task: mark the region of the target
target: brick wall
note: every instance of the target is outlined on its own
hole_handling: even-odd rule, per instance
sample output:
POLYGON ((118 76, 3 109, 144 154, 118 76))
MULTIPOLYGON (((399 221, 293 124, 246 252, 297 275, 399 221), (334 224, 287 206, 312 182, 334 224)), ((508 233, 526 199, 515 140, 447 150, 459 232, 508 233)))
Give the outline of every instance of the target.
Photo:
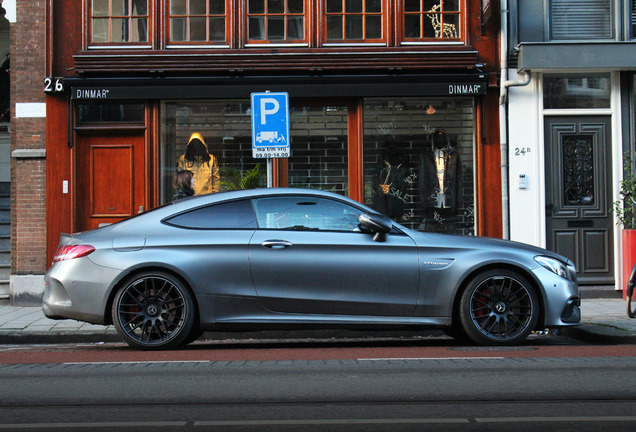
POLYGON ((12 232, 12 264, 11 271, 12 275, 43 274, 46 270, 46 161, 41 153, 33 152, 16 157, 16 150, 46 150, 45 119, 34 114, 16 118, 16 103, 44 103, 43 79, 46 74, 46 1, 16 0, 16 23, 11 26, 11 102, 12 132, 11 136, 12 162, 12 232))

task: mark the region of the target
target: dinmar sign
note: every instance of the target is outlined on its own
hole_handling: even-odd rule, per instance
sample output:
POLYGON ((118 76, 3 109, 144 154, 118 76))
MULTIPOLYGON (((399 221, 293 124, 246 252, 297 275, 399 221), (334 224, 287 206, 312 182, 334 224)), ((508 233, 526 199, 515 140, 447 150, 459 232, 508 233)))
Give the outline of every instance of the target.
MULTIPOLYGON (((245 98, 245 90, 242 86, 238 86, 196 85, 188 86, 161 85, 147 86, 140 85, 136 86, 85 86, 71 87, 71 100, 134 100, 157 99, 190 99, 245 98)), ((487 82, 478 80, 456 81, 433 80, 429 81, 424 80, 406 85, 398 78, 392 81, 374 85, 359 83, 333 83, 320 88, 322 96, 353 97, 359 97, 369 93, 371 87, 378 96, 478 96, 487 94, 487 82)), ((312 87, 305 84, 292 84, 284 85, 295 94, 301 95, 312 87)))
POLYGON ((448 95, 471 95, 486 94, 485 90, 485 86, 481 84, 448 84, 448 95), (485 91, 482 92, 482 87, 485 91))

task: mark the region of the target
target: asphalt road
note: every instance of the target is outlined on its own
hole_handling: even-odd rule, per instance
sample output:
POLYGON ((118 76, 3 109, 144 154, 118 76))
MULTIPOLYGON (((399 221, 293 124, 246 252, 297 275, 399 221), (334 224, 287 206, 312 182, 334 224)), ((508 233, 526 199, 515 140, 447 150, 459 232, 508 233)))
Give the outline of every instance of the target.
POLYGON ((137 352, 116 344, 102 346, 0 347, 0 430, 181 431, 394 431, 557 430, 561 431, 634 430, 636 426, 636 346, 545 345, 529 344, 519 347, 497 349, 469 347, 441 343, 416 346, 410 343, 339 346, 292 344, 276 345, 260 344, 252 348, 218 347, 201 344, 192 349, 162 353, 137 352))

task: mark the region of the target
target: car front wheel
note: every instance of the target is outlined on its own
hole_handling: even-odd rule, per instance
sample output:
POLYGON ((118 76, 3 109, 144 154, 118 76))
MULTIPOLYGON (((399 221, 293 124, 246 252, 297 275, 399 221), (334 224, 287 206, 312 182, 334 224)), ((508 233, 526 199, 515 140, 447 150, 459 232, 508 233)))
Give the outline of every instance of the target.
POLYGON ((539 312, 539 304, 536 293, 528 280, 515 272, 507 270, 496 270, 483 273, 473 278, 462 295, 459 312, 461 325, 468 337, 473 341, 482 345, 512 345, 525 339, 533 330, 537 323, 539 312))
POLYGON ((195 314, 192 297, 188 290, 179 280, 168 274, 161 272, 147 272, 135 276, 124 284, 115 296, 112 309, 112 317, 115 328, 124 341, 133 347, 144 349, 163 349, 172 348, 185 343, 193 328, 195 314))

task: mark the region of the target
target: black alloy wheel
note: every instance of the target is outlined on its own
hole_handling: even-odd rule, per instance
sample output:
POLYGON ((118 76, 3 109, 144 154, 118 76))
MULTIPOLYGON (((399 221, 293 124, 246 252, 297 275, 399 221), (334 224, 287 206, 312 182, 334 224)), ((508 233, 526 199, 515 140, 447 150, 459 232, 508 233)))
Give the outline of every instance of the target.
POLYGON ((479 275, 471 281, 462 295, 459 312, 462 327, 471 340, 482 345, 512 345, 525 339, 534 329, 537 323, 539 312, 539 303, 535 292, 530 283, 523 277, 515 272, 506 270, 493 270, 479 275))
POLYGON ((179 280, 168 274, 160 272, 147 272, 136 276, 125 283, 115 296, 112 309, 113 322, 117 331, 127 344, 133 347, 144 349, 163 349, 172 348, 185 343, 193 330, 195 313, 192 297, 186 287, 179 280))

